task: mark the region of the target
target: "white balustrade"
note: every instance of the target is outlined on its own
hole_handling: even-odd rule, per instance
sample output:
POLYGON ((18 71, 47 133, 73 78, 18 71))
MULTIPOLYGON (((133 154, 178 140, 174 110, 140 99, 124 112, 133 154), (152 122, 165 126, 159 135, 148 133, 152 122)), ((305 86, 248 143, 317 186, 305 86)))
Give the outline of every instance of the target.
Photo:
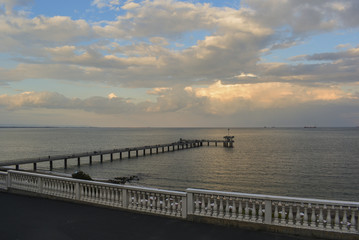
POLYGON ((182 192, 162 190, 158 189, 133 186, 129 186, 91 181, 82 180, 48 175, 33 173, 14 171, 9 171, 9 174, 0 174, 0 187, 4 186, 4 190, 7 183, 7 175, 10 176, 10 182, 11 188, 64 198, 79 201, 120 208, 126 208, 137 211, 146 212, 165 215, 182 218, 186 218, 187 214, 186 203, 186 193, 182 192))
POLYGON ((7 176, 8 176, 7 172, 1 172, 0 170, 0 189, 5 189, 6 191, 7 187, 7 178, 8 180, 7 176))
POLYGON ((183 217, 187 214, 182 213, 187 209, 183 207, 186 200, 186 193, 182 192, 174 191, 163 190, 152 188, 146 188, 134 186, 124 186, 123 188, 127 190, 127 200, 128 204, 127 208, 143 212, 149 212, 157 214, 166 215, 176 217, 183 217))
POLYGON ((262 224, 279 225, 290 227, 327 231, 351 233, 359 234, 358 229, 358 222, 359 202, 354 202, 334 201, 276 196, 215 191, 196 189, 187 189, 188 199, 194 201, 188 203, 189 214, 208 217, 241 221, 253 222, 262 224))
POLYGON ((136 211, 182 218, 187 218, 187 215, 224 219, 231 221, 244 221, 259 224, 264 224, 316 230, 359 234, 358 218, 359 208, 359 202, 349 202, 275 196, 216 191, 189 188, 184 192, 164 190, 153 188, 113 184, 32 173, 9 170, 8 173, 0 172, 0 189, 10 188, 79 201, 136 211))

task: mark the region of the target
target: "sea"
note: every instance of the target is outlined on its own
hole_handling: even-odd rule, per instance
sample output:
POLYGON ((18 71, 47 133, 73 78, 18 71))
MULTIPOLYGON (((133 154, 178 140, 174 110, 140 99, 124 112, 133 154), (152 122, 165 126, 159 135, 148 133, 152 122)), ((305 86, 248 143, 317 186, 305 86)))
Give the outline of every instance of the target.
MULTIPOLYGON (((103 150, 160 144, 176 142, 180 139, 203 139, 222 140, 228 133, 234 137, 234 148, 224 148, 222 144, 199 147, 178 151, 155 154, 128 158, 119 159, 119 155, 115 154, 112 163, 106 154, 102 164, 98 156, 93 159, 93 164, 89 166, 88 159, 81 159, 81 166, 77 167, 77 159, 70 159, 66 170, 62 161, 54 161, 54 172, 69 175, 80 170, 88 174, 93 178, 104 179, 112 179, 116 177, 138 176, 139 180, 128 184, 172 190, 183 190, 191 188, 282 196, 335 200, 354 201, 359 202, 359 128, 228 128, 94 128, 90 127, 50 128, 0 128, 0 161, 65 154, 99 151, 103 150)), ((49 171, 49 163, 40 163, 37 171, 49 171)), ((33 165, 23 165, 21 168, 30 170, 33 165)))

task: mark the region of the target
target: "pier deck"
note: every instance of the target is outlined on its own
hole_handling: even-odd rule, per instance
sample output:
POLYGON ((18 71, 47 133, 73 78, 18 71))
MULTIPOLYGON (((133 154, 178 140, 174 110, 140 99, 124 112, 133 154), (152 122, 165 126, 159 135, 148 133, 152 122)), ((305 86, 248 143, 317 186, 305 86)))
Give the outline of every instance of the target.
POLYGON ((233 147, 233 143, 231 146, 228 145, 228 141, 224 140, 190 140, 180 139, 179 141, 167 144, 162 144, 143 146, 138 147, 124 148, 105 150, 98 150, 89 152, 77 153, 66 154, 28 158, 0 161, 0 167, 16 166, 14 167, 18 170, 20 165, 28 164, 32 164, 35 171, 37 168, 37 163, 45 162, 49 162, 50 166, 49 167, 51 171, 53 168, 53 161, 64 160, 64 168, 67 168, 67 163, 68 159, 77 159, 77 165, 80 166, 81 162, 81 158, 89 158, 89 164, 92 164, 92 157, 100 156, 100 161, 103 162, 103 155, 110 155, 110 160, 113 161, 113 154, 119 154, 119 159, 122 159, 124 157, 131 158, 134 151, 135 157, 139 157, 139 152, 142 152, 145 157, 146 153, 151 155, 160 153, 171 152, 177 150, 182 150, 196 147, 200 147, 204 145, 204 143, 210 146, 210 142, 216 146, 220 143, 225 147, 233 147))

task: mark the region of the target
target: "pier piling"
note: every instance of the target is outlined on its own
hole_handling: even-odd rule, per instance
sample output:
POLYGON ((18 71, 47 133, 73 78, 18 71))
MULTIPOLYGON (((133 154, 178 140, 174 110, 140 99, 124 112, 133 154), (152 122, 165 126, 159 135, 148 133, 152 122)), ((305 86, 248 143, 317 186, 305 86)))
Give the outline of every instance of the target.
POLYGON ((81 166, 81 157, 89 157, 89 165, 92 165, 92 156, 99 156, 101 164, 104 160, 104 155, 109 154, 111 163, 114 159, 113 154, 115 153, 119 153, 119 159, 123 159, 123 152, 127 153, 127 157, 131 159, 131 151, 135 151, 136 157, 139 157, 139 151, 143 150, 143 156, 146 156, 146 149, 149 149, 149 155, 154 154, 154 148, 157 155, 161 149, 162 153, 168 152, 168 153, 181 150, 193 148, 202 147, 204 142, 209 146, 212 142, 216 147, 219 143, 223 142, 223 147, 229 148, 233 148, 233 140, 234 136, 224 136, 224 140, 188 140, 180 139, 180 141, 167 144, 154 145, 139 147, 107 150, 103 150, 83 153, 79 153, 70 155, 60 155, 36 158, 28 159, 23 159, 4 161, 0 163, 0 167, 3 166, 15 166, 15 170, 19 170, 21 164, 33 164, 34 171, 38 170, 37 169, 37 163, 42 162, 49 162, 49 167, 51 172, 53 169, 53 161, 58 160, 64 160, 64 168, 67 169, 68 165, 68 159, 77 158, 77 166, 81 166))

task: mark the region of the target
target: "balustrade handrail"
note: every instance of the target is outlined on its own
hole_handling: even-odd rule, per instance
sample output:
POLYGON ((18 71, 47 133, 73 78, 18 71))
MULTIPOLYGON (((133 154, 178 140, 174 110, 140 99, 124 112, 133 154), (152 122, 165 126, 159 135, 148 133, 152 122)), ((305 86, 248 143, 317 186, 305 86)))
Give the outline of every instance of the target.
POLYGON ((286 202, 305 203, 311 203, 325 205, 343 205, 353 207, 359 207, 359 202, 346 201, 332 200, 312 199, 310 198, 302 198, 282 196, 269 195, 257 194, 241 193, 237 192, 217 191, 191 188, 187 188, 185 192, 193 193, 211 195, 215 195, 235 197, 243 198, 256 199, 257 199, 286 202))
POLYGON ((260 224, 278 225, 306 229, 354 234, 359 235, 359 224, 358 220, 359 202, 327 200, 256 194, 188 188, 184 191, 177 191, 138 186, 124 185, 79 179, 13 170, 6 172, 0 172, 0 189, 15 189, 32 192, 44 195, 50 195, 77 201, 128 209, 138 211, 182 218, 186 219, 188 215, 225 219, 232 221, 245 221, 260 224))
POLYGON ((7 171, 11 174, 12 173, 20 174, 30 176, 39 177, 64 181, 79 183, 87 184, 92 185, 108 187, 112 187, 130 190, 144 191, 156 193, 169 194, 181 196, 186 196, 186 192, 177 191, 154 188, 139 186, 123 185, 111 183, 102 182, 89 180, 76 179, 72 178, 57 176, 50 175, 44 174, 40 174, 28 172, 24 172, 12 170, 7 171))

